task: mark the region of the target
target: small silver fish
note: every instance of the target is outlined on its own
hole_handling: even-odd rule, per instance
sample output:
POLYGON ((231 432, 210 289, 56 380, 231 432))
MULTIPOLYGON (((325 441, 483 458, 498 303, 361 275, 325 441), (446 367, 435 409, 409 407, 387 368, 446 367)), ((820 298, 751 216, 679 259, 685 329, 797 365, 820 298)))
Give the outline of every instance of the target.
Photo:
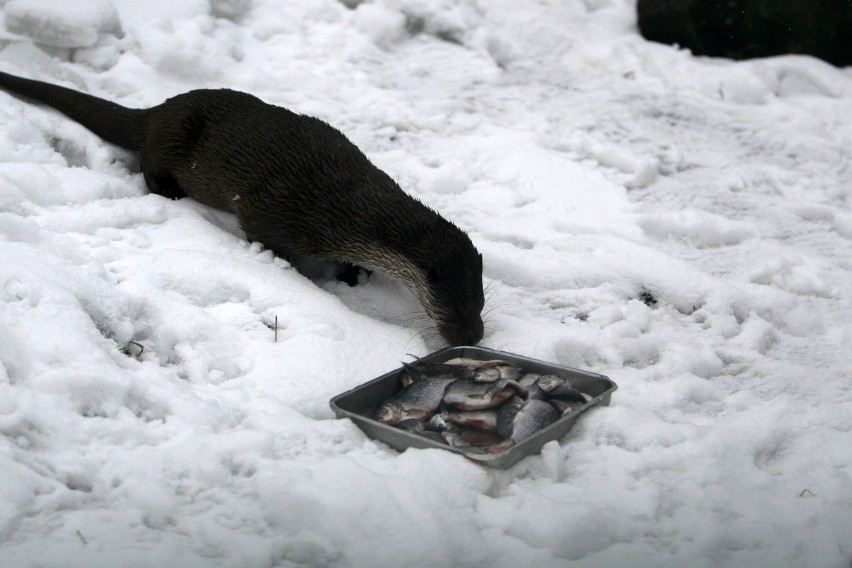
POLYGON ((407 419, 397 422, 396 427, 410 433, 416 434, 418 435, 440 443, 444 443, 444 441, 440 434, 436 432, 428 430, 423 420, 407 419))
POLYGON ((458 379, 452 375, 438 375, 436 376, 423 376, 416 378, 400 392, 383 402, 379 407, 376 413, 376 419, 386 424, 395 425, 404 420, 424 420, 429 418, 440 406, 447 388, 458 379))
POLYGON ((381 404, 375 415, 379 421, 468 452, 502 452, 521 442, 559 419, 581 409, 592 397, 576 389, 568 378, 526 371, 506 361, 497 359, 482 361, 470 358, 455 358, 442 363, 418 361, 404 366, 400 379, 402 390, 381 404))
POLYGON ((518 382, 527 392, 527 398, 539 398, 543 399, 547 396, 538 385, 538 381, 541 375, 536 373, 526 373, 520 378, 518 382))
POLYGON ((446 391, 444 398, 445 403, 458 409, 465 410, 481 410, 498 406, 513 396, 519 391, 524 392, 522 387, 515 381, 501 380, 494 383, 479 383, 467 379, 455 381, 446 391))
POLYGON ((553 406, 543 400, 535 399, 529 399, 525 401, 519 397, 515 397, 501 408, 498 414, 498 432, 504 437, 516 444, 559 419, 559 413, 553 406))
POLYGON ((415 433, 419 433, 424 431, 424 424, 422 420, 414 419, 406 419, 399 421, 396 425, 396 427, 408 432, 415 433))
POLYGON ((506 364, 508 365, 500 365, 485 367, 478 367, 473 371, 472 380, 479 382, 494 382, 503 379, 516 381, 521 378, 522 373, 519 368, 506 364))
POLYGON ((452 427, 440 433, 444 441, 450 446, 458 448, 467 448, 471 445, 465 441, 461 436, 462 430, 457 427, 452 427))
POLYGON ((537 382, 540 389, 546 393, 548 397, 555 399, 584 403, 590 401, 591 397, 579 391, 572 386, 569 380, 555 375, 544 375, 537 382))
POLYGON ((461 426, 465 426, 482 430, 492 431, 496 431, 497 427, 497 417, 498 413, 496 409, 488 409, 484 410, 464 411, 449 411, 442 413, 443 420, 461 426))
POLYGON ((400 377, 402 386, 406 387, 415 381, 424 378, 445 375, 452 375, 458 378, 467 378, 471 377, 474 371, 467 368, 437 363, 418 361, 414 363, 402 363, 404 369, 400 377))
POLYGON ((539 373, 528 372, 521 376, 521 378, 517 380, 521 386, 528 387, 532 384, 536 382, 541 376, 539 373))

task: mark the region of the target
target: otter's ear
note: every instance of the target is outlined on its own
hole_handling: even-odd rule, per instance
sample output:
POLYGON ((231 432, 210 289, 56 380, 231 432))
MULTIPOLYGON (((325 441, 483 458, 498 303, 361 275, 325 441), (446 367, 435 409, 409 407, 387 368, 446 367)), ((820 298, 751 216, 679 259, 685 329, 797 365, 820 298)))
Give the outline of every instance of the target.
POLYGON ((427 269, 427 275, 429 282, 433 283, 437 283, 443 278, 443 274, 441 270, 438 266, 434 265, 429 265, 427 269))

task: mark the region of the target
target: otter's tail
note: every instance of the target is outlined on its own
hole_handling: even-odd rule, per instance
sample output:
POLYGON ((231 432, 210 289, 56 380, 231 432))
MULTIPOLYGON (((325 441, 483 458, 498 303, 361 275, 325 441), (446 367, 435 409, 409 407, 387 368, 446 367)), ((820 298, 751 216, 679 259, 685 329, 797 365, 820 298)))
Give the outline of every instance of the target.
POLYGON ((147 109, 132 109, 77 91, 48 83, 26 79, 0 72, 0 88, 45 104, 61 112, 107 141, 130 150, 138 151, 141 147, 147 109))

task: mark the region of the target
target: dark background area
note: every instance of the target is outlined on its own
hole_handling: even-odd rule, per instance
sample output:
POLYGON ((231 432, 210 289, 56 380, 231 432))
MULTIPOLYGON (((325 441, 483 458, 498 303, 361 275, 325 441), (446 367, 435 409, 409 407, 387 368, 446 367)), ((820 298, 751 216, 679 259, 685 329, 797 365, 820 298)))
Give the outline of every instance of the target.
POLYGON ((788 54, 803 54, 815 56, 837 66, 852 65, 852 0, 638 0, 638 25, 643 36, 652 41, 678 45, 691 50, 694 54, 739 59, 788 54))

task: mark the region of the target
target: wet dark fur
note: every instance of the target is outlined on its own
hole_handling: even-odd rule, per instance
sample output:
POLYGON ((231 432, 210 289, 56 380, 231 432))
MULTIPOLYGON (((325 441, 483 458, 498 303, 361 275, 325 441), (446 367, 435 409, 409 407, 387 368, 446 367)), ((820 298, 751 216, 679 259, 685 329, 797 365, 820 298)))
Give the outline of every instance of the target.
POLYGON ((474 344, 482 338, 482 259, 465 232, 407 194, 339 131, 320 120, 264 103, 253 95, 229 90, 197 90, 178 95, 151 109, 131 109, 69 89, 0 73, 0 87, 57 109, 107 141, 139 153, 140 167, 151 191, 172 198, 187 196, 207 205, 235 213, 249 239, 259 241, 278 254, 290 258, 295 255, 360 266, 399 277, 414 292, 446 340, 453 345, 474 344))

